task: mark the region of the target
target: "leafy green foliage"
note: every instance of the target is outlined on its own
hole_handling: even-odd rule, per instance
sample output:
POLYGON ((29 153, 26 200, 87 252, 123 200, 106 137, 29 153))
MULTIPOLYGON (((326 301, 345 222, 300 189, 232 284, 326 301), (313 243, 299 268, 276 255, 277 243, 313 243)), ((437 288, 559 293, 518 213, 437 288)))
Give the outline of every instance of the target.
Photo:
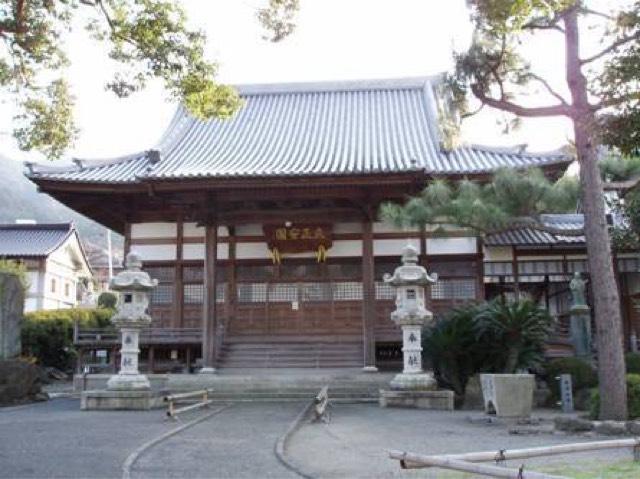
POLYGON ((117 297, 114 293, 107 291, 100 293, 97 302, 99 308, 104 308, 115 309, 117 301, 117 297))
POLYGON ((640 353, 628 353, 625 357, 625 361, 627 372, 631 374, 640 374, 640 353))
POLYGON ((471 377, 478 372, 484 361, 484 348, 480 347, 475 334, 475 318, 481 310, 482 306, 471 304, 453 310, 443 318, 437 321, 434 326, 425 330, 423 338, 423 349, 425 353, 425 358, 429 360, 433 368, 435 378, 440 386, 454 391, 456 406, 460 406, 464 401, 466 385, 471 377))
POLYGON ((0 0, 0 48, 0 88, 14 95, 21 107, 14 133, 21 148, 27 150, 38 149, 51 159, 58 159, 73 142, 77 133, 73 118, 73 98, 60 72, 68 63, 65 52, 64 34, 75 25, 74 21, 85 21, 86 28, 95 39, 105 42, 110 46, 109 57, 123 66, 106 87, 118 96, 125 97, 145 87, 150 79, 160 79, 171 96, 185 105, 198 119, 229 118, 241 105, 236 90, 216 83, 217 65, 207 60, 204 55, 205 37, 202 32, 190 30, 187 26, 185 12, 178 2, 166 0, 76 0, 62 1, 40 0, 0 0))
POLYGON ((73 343, 73 331, 74 323, 78 322, 80 326, 87 328, 106 328, 111 326, 110 318, 113 314, 113 309, 100 308, 98 309, 69 309, 38 311, 25 314, 22 326, 22 345, 24 354, 36 357, 40 365, 47 366, 52 366, 65 371, 72 369, 76 353, 73 343))
POLYGON ((544 346, 550 329, 551 319, 546 311, 541 309, 533 302, 526 300, 511 302, 496 300, 490 302, 468 305, 455 309, 426 330, 423 339, 423 348, 426 359, 430 361, 434 371, 434 375, 440 386, 454 391, 458 406, 464 401, 465 388, 471 376, 480 372, 510 373, 539 366, 544 356, 544 346))
POLYGON ((524 225, 543 227, 537 217, 542 213, 567 212, 575 210, 579 191, 578 183, 575 178, 565 177, 555 182, 550 182, 538 168, 521 171, 510 169, 501 169, 494 174, 492 181, 482 184, 469 180, 463 180, 453 184, 443 180, 434 180, 425 188, 420 196, 411 199, 404 205, 384 204, 380 212, 383 217, 398 224, 411 224, 415 225, 443 223, 451 223, 470 228, 481 233, 488 233, 524 225))
POLYGON ((268 7, 258 10, 257 17, 258 19, 268 33, 264 38, 274 42, 279 42, 291 34, 295 29, 294 19, 300 7, 300 0, 269 0, 268 7))
MULTIPOLYGON (((640 418, 640 374, 627 374, 626 377, 627 392, 628 414, 629 419, 635 419, 640 418)), ((599 417, 600 407, 600 393, 595 389, 590 402, 591 406, 590 413, 591 418, 595 419, 599 417)))
POLYGON ((488 303, 487 307, 476 317, 476 333, 480 342, 485 345, 492 345, 487 348, 486 362, 484 367, 488 372, 505 373, 514 373, 519 370, 531 368, 539 365, 544 357, 544 347, 550 331, 552 320, 548 312, 529 300, 524 300, 509 302, 498 299, 488 303))
POLYGON ((29 289, 30 284, 27 275, 27 269, 25 265, 17 261, 12 260, 0 259, 0 273, 7 273, 12 274, 17 276, 22 286, 25 291, 29 289))
POLYGON ((597 386, 598 382, 597 372, 591 364, 581 359, 573 357, 561 358, 552 360, 544 364, 544 373, 546 382, 550 389, 555 400, 560 398, 559 381, 555 378, 562 374, 571 374, 572 378, 572 389, 574 394, 578 391, 584 389, 589 389, 597 386))
MULTIPOLYGON (((640 189, 637 183, 621 194, 607 197, 607 202, 610 209, 621 221, 613 227, 611 231, 613 244, 620 250, 640 249, 640 189)), ((603 180, 607 182, 633 182, 640 180, 640 156, 623 156, 610 154, 599 163, 603 180)))

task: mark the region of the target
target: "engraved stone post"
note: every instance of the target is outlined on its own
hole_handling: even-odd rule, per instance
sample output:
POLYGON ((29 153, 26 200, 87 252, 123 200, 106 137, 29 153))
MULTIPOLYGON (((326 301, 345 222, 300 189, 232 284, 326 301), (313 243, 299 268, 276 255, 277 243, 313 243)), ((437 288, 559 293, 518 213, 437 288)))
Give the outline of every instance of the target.
POLYGON ((113 278, 111 282, 111 289, 119 293, 116 313, 112 318, 112 322, 120 329, 122 342, 121 355, 121 367, 120 372, 109 379, 107 386, 108 390, 150 390, 150 384, 146 375, 140 374, 138 370, 139 336, 141 329, 152 323, 148 311, 151 290, 157 286, 157 280, 152 280, 146 272, 141 271, 141 258, 135 253, 129 253, 126 258, 126 269, 113 278))
POLYGON ((425 308, 425 292, 426 286, 437 281, 437 275, 429 275, 424 267, 418 265, 418 254, 415 248, 409 245, 403 250, 402 265, 397 268, 392 275, 385 275, 384 281, 396 288, 396 308, 391 315, 391 319, 402 328, 404 365, 402 373, 395 376, 391 383, 391 388, 395 390, 422 390, 435 388, 435 381, 431 373, 422 371, 422 357, 421 336, 422 328, 433 320, 433 314, 425 308))

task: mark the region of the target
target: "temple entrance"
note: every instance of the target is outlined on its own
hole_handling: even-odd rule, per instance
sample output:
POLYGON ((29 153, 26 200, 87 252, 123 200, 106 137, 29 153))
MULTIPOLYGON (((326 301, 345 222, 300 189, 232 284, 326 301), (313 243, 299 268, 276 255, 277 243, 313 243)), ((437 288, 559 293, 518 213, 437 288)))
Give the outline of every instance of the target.
POLYGON ((228 324, 228 335, 257 335, 307 337, 311 336, 362 335, 362 295, 361 266, 355 261, 343 262, 319 263, 312 259, 287 259, 283 264, 237 265, 237 303, 228 324))

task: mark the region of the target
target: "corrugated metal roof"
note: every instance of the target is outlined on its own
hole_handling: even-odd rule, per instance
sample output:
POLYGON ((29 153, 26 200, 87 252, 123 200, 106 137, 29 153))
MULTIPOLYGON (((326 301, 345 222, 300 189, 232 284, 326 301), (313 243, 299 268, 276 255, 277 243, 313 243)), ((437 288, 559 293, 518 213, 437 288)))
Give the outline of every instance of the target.
POLYGON ((62 223, 60 224, 10 224, 0 225, 0 257, 12 258, 27 257, 40 257, 47 256, 64 243, 75 230, 73 223, 62 223))
POLYGON ((351 175, 418 172, 441 175, 483 173, 502 167, 527 167, 570 162, 570 158, 561 153, 543 154, 525 153, 517 149, 501 149, 471 145, 447 151, 441 147, 438 119, 437 78, 416 79, 302 84, 238 86, 244 105, 231 120, 198 121, 182 107, 178 109, 169 127, 156 147, 146 152, 96 163, 81 161, 74 167, 64 169, 30 165, 29 177, 66 181, 112 183, 131 183, 153 179, 308 176, 319 175, 351 175))
MULTIPOLYGON (((584 235, 566 235, 530 228, 521 228, 488 235, 485 239, 485 245, 490 246, 537 246, 560 245, 571 245, 582 244, 586 241, 584 235)), ((581 214, 545 214, 540 217, 543 224, 551 228, 559 230, 575 230, 584 228, 584 216, 581 214)))

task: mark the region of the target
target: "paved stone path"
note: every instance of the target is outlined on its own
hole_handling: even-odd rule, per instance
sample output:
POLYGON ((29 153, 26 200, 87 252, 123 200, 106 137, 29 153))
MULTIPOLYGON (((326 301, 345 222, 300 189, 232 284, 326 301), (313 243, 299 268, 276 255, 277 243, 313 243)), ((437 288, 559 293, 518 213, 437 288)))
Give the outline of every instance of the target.
POLYGON ((85 412, 79 410, 79 399, 62 399, 12 408, 0 408, 0 478, 120 478, 122 474, 122 465, 128 455, 142 443, 167 431, 177 425, 163 421, 163 411, 128 412, 85 412))
POLYGON ((208 420, 194 426, 170 438, 155 446, 141 456, 132 469, 131 478, 202 478, 206 477, 227 478, 295 478, 299 476, 286 468, 278 461, 274 453, 274 447, 278 438, 285 433, 289 425, 304 407, 302 403, 237 403, 208 420))
MULTIPOLYGON (((398 461, 389 459, 386 450, 393 449, 429 454, 437 454, 485 451, 497 451, 502 448, 515 449, 584 441, 614 439, 610 437, 589 437, 560 434, 510 435, 505 425, 472 424, 467 419, 470 415, 481 416, 479 412, 461 411, 449 412, 391 408, 383 409, 374 404, 333 404, 331 408, 331 421, 327 424, 305 422, 291 439, 287 454, 305 473, 313 477, 332 478, 431 478, 471 477, 436 469, 401 470, 398 461)), ((567 464, 591 470, 608 461, 631 460, 631 452, 627 449, 554 456, 524 461, 527 467, 534 464, 559 465, 567 464)), ((522 462, 513 462, 509 466, 517 469, 522 462)))

